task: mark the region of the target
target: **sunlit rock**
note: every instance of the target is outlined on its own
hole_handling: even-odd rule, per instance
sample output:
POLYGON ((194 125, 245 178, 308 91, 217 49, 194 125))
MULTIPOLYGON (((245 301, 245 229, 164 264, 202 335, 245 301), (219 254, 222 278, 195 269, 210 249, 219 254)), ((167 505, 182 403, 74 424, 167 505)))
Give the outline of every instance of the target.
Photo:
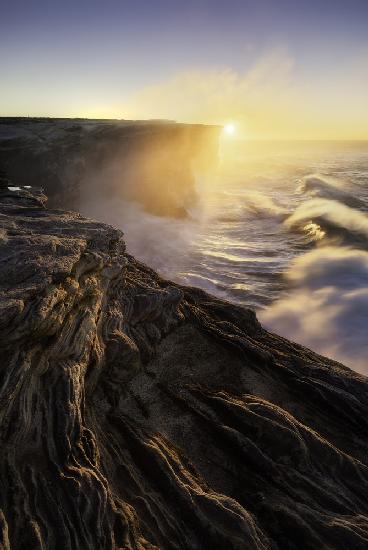
POLYGON ((72 119, 42 119, 2 118, 0 122, 0 166, 7 171, 9 177, 18 185, 42 186, 49 198, 49 206, 80 210, 81 205, 93 197, 95 202, 112 198, 139 201, 149 211, 159 215, 181 217, 196 203, 195 173, 205 171, 217 162, 218 139, 221 129, 214 126, 179 124, 172 122, 150 121, 100 121, 72 119))
POLYGON ((125 548, 204 549, 366 548, 368 537, 367 470, 368 388, 367 379, 304 348, 263 330, 252 311, 221 301, 197 289, 180 287, 161 278, 152 270, 127 254, 121 231, 70 212, 45 208, 43 195, 22 189, 1 195, 0 274, 0 438, 0 547, 4 549, 48 548, 79 549, 125 548))

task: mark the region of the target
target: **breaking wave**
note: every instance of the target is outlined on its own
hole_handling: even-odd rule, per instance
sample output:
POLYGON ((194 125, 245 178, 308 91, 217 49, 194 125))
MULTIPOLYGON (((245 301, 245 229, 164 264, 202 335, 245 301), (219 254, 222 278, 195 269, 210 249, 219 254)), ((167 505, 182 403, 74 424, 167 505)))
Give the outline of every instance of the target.
POLYGON ((353 208, 363 209, 367 209, 368 207, 367 203, 363 200, 357 197, 352 193, 344 189, 344 182, 336 178, 335 178, 313 174, 314 175, 309 175, 303 178, 296 191, 316 198, 332 199, 353 208))
POLYGON ((245 205, 248 211, 255 214, 259 216, 285 216, 287 211, 284 207, 277 203, 277 202, 273 197, 261 192, 257 191, 248 191, 250 192, 245 192, 242 196, 245 205))
POLYGON ((321 199, 311 199, 298 207, 293 214, 286 219, 285 224, 290 227, 298 228, 299 230, 308 231, 310 225, 307 225, 312 223, 319 226, 323 232, 322 237, 326 236, 338 238, 351 244, 358 239, 363 244, 368 240, 368 217, 366 213, 352 208, 335 200, 321 199))
POLYGON ((315 242, 316 246, 293 259, 284 274, 284 279, 287 290, 266 309, 259 311, 259 317, 267 328, 306 346, 324 355, 341 362, 355 370, 368 375, 368 340, 367 336, 368 320, 368 221, 365 201, 346 191, 343 187, 349 185, 337 179, 313 175, 305 177, 296 191, 308 196, 283 223, 291 230, 302 231, 310 237, 310 242, 315 242))
POLYGON ((259 312, 259 317, 266 327, 297 342, 301 343, 320 353, 343 363, 364 374, 368 374, 368 340, 367 336, 368 318, 368 255, 366 251, 335 247, 323 247, 307 253, 295 259, 286 274, 290 287, 289 292, 275 302, 267 309, 259 312))
POLYGON ((368 159, 367 147, 356 151, 353 145, 351 151, 318 158, 287 153, 284 159, 278 152, 273 159, 267 159, 267 171, 263 162, 250 166, 245 154, 236 166, 213 181, 199 182, 197 191, 199 199, 186 218, 176 219, 157 216, 146 212, 140 203, 114 200, 85 200, 84 213, 121 228, 125 233, 128 251, 157 270, 164 276, 181 283, 197 286, 219 296, 256 309, 261 322, 269 329, 343 363, 360 372, 368 375, 368 159))

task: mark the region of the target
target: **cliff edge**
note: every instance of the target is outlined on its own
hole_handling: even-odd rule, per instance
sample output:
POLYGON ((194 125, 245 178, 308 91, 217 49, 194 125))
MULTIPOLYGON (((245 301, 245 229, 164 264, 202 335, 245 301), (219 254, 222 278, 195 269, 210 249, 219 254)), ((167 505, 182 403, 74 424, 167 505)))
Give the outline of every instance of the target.
POLYGON ((92 197, 96 202, 106 199, 137 201, 148 211, 160 216, 183 217, 196 202, 195 174, 203 172, 217 163, 219 127, 196 124, 184 124, 162 121, 135 121, 67 119, 0 118, 0 169, 6 172, 11 180, 22 186, 42 186, 48 196, 50 206, 80 211, 82 205, 92 197))
POLYGON ((0 193, 0 325, 1 366, 0 371, 0 549, 225 549, 366 549, 368 545, 367 456, 368 432, 368 380, 341 365, 264 330, 252 311, 219 300, 197 289, 181 287, 163 279, 127 254, 121 231, 70 212, 46 209, 43 193, 2 189, 0 193))

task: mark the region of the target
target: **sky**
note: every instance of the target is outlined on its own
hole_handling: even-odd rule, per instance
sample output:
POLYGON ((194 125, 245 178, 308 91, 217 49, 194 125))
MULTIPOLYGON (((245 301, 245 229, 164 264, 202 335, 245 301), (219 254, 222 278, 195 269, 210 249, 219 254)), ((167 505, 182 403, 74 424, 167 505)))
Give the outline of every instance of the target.
POLYGON ((56 0, 0 0, 0 116, 58 116, 102 118, 167 118, 180 121, 224 124, 232 122, 242 136, 259 139, 368 139, 368 0, 185 0, 56 0))

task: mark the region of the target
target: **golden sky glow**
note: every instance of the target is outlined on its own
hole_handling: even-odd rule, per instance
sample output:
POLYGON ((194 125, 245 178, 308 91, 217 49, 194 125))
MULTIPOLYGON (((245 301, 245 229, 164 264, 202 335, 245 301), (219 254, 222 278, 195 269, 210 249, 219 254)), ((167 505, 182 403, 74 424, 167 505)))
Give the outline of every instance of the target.
POLYGON ((199 122, 226 125, 230 119, 237 121, 236 133, 240 138, 261 139, 368 139, 368 110, 365 91, 368 87, 368 49, 360 60, 356 59, 345 66, 341 63, 338 69, 325 73, 322 68, 311 77, 301 75, 296 62, 287 52, 277 51, 266 55, 253 63, 250 69, 242 73, 229 68, 204 71, 193 70, 179 73, 166 80, 137 90, 123 103, 114 107, 113 111, 127 118, 166 118, 189 122, 199 122))
POLYGON ((182 2, 163 0, 138 0, 134 2, 86 0, 55 2, 48 0, 13 0, 0 6, 0 115, 142 119, 161 118, 186 122, 224 124, 236 121, 234 138, 269 139, 368 139, 368 112, 367 101, 368 79, 368 0, 258 0, 189 0, 182 2))

